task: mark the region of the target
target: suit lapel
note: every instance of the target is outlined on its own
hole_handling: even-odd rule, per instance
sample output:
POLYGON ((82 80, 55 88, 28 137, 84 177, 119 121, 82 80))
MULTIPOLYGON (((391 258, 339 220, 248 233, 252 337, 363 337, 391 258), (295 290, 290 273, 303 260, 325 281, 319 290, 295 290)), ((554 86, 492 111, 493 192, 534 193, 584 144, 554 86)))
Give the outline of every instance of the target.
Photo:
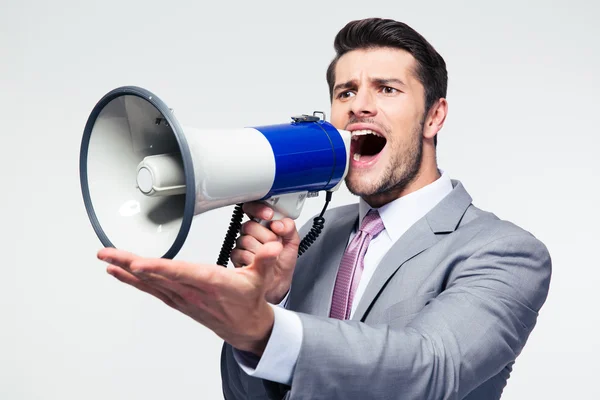
POLYGON ((380 262, 367 286, 355 311, 352 318, 354 320, 361 320, 385 285, 387 281, 397 270, 404 263, 411 258, 430 247, 437 242, 437 238, 432 232, 425 219, 421 219, 416 223, 403 235, 396 242, 385 255, 380 262))
MULTIPOLYGON (((387 282, 405 262, 432 246, 440 240, 439 235, 449 233, 455 230, 466 210, 471 203, 471 198, 465 190, 460 182, 452 180, 454 189, 427 214, 413 225, 406 233, 399 238, 381 260, 368 284, 353 316, 352 320, 362 320, 387 282)), ((331 295, 328 300, 331 301, 331 295)))

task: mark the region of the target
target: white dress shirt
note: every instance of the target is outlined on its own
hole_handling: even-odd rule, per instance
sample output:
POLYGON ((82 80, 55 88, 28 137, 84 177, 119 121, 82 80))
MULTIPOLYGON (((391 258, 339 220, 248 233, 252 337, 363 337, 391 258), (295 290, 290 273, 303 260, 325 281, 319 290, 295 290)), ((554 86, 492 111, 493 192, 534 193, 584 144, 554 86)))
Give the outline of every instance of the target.
MULTIPOLYGON (((353 315, 368 283, 381 259, 398 239, 416 222, 425 215, 447 195, 453 190, 452 183, 447 173, 442 172, 441 177, 432 183, 416 191, 395 200, 377 209, 383 222, 385 228, 378 236, 371 240, 364 259, 364 269, 352 305, 351 316, 353 315)), ((234 350, 234 357, 242 369, 251 376, 290 385, 297 360, 299 355, 303 337, 302 324, 300 318, 293 312, 284 308, 288 296, 278 305, 272 305, 274 312, 274 324, 271 335, 264 352, 260 359, 251 355, 234 350)), ((367 203, 360 199, 359 204, 359 220, 360 222, 371 208, 367 203)), ((358 226, 349 237, 348 244, 357 232, 358 226)))

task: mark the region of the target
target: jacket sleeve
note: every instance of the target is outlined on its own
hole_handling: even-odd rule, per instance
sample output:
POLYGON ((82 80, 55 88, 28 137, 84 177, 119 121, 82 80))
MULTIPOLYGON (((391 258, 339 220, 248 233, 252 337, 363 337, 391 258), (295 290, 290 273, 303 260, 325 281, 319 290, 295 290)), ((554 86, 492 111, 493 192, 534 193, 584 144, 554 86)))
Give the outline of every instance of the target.
POLYGON ((459 256, 450 270, 445 290, 425 306, 415 318, 403 328, 393 328, 393 323, 373 326, 357 321, 343 321, 299 313, 303 328, 303 341, 292 382, 290 399, 294 400, 379 398, 394 399, 461 399, 478 386, 498 373, 520 353, 537 320, 538 312, 546 299, 550 283, 551 261, 546 247, 531 235, 517 234, 494 239, 470 254, 459 256))

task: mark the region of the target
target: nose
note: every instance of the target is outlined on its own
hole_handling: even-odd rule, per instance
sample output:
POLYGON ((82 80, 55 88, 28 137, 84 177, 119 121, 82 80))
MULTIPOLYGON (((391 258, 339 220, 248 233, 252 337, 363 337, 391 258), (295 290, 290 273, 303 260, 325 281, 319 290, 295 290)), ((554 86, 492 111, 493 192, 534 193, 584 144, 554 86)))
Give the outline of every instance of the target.
POLYGON ((369 91, 364 90, 357 92, 352 100, 350 110, 351 114, 353 114, 358 117, 366 117, 373 116, 377 113, 376 110, 375 100, 372 95, 369 91))

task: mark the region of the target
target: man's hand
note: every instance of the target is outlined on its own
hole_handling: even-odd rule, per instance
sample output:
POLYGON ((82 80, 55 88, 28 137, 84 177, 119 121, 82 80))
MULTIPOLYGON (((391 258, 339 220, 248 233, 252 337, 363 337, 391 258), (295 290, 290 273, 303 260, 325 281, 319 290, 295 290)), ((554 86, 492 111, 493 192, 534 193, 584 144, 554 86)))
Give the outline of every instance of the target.
MULTIPOLYGON (((236 247, 232 250, 231 257, 232 262, 236 268, 252 264, 259 249, 266 243, 279 241, 284 245, 273 270, 274 275, 272 283, 265 293, 267 301, 273 304, 279 304, 290 289, 292 278, 297 259, 300 240, 294 220, 288 218, 270 223, 270 229, 252 220, 242 224, 241 235, 237 240, 236 247)), ((244 203, 243 210, 250 218, 257 218, 269 221, 273 215, 273 210, 263 203, 257 202, 244 203)))
POLYGON ((98 258, 109 263, 107 272, 123 282, 133 286, 160 299, 168 305, 182 312, 213 331, 224 340, 237 349, 262 355, 270 336, 274 321, 273 311, 265 299, 265 291, 272 286, 278 257, 282 252, 283 245, 276 241, 261 246, 256 252, 252 263, 244 268, 230 269, 217 265, 205 265, 165 259, 151 259, 143 258, 127 252, 110 248, 101 249, 98 253, 98 258))

